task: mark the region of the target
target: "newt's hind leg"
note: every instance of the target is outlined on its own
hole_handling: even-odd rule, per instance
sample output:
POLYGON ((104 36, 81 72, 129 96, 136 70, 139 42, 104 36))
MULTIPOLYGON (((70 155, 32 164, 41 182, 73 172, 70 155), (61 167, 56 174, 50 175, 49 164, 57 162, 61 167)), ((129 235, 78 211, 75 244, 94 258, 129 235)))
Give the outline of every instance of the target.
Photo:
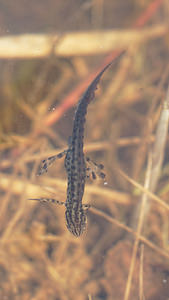
POLYGON ((57 159, 62 158, 67 152, 67 150, 64 150, 64 151, 56 155, 49 157, 48 158, 43 160, 38 173, 37 175, 39 176, 48 171, 48 167, 57 159))
POLYGON ((105 174, 101 171, 105 168, 104 167, 102 164, 98 164, 94 162, 88 157, 86 157, 86 162, 87 166, 86 170, 87 174, 86 177, 88 178, 93 177, 91 178, 95 180, 97 177, 97 176, 103 179, 105 178, 105 174))
POLYGON ((56 200, 52 198, 30 198, 32 199, 27 199, 30 200, 37 201, 41 202, 46 203, 46 202, 55 204, 60 205, 65 205, 65 202, 62 202, 58 200, 56 200))

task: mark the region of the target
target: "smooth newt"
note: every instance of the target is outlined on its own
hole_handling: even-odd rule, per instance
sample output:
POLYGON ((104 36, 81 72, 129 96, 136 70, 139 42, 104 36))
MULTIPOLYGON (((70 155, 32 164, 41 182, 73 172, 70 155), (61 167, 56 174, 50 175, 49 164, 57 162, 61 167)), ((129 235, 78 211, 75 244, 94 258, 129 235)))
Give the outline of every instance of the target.
MULTIPOLYGON (((68 178, 67 194, 67 198, 65 203, 53 199, 47 198, 33 199, 30 200, 36 200, 44 202, 50 202, 58 204, 64 204, 66 208, 65 214, 66 220, 66 224, 69 231, 74 235, 78 237, 83 233, 86 227, 87 219, 86 212, 90 205, 86 205, 82 204, 82 200, 84 192, 86 177, 86 161, 83 150, 84 130, 85 121, 85 117, 87 112, 87 108, 89 104, 93 99, 95 95, 95 91, 102 75, 105 71, 114 61, 105 66, 102 71, 98 74, 89 86, 78 103, 74 118, 73 129, 71 137, 69 143, 68 149, 57 155, 50 157, 43 161, 43 165, 40 170, 39 175, 45 172, 55 159, 62 157, 66 154, 64 163, 68 178)), ((103 173, 100 173, 104 176, 101 177, 105 177, 103 173)), ((121 57, 122 54, 116 58, 121 57)))

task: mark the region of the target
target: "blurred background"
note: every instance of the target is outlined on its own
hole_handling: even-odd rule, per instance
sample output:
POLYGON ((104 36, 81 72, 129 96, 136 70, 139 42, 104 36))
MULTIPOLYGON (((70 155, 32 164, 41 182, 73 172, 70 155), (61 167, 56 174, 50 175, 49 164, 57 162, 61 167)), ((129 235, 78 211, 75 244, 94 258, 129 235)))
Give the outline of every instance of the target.
POLYGON ((0 167, 0 299, 33 300, 87 300, 129 300, 167 300, 169 296, 169 212, 168 198, 169 190, 168 180, 169 174, 169 147, 167 135, 165 139, 164 156, 161 140, 156 138, 156 130, 158 126, 163 105, 166 98, 169 81, 168 53, 169 49, 169 2, 164 0, 102 0, 80 1, 75 0, 21 1, 0 0, 0 167), (64 158, 56 160, 47 173, 37 177, 40 161, 66 149, 71 132, 77 103, 81 95, 100 70, 124 50, 125 54, 104 73, 94 99, 88 108, 85 127, 85 152, 94 162, 103 164, 106 179, 87 180, 83 203, 88 203, 92 206, 88 213, 87 231, 77 239, 66 229, 64 207, 27 200, 31 198, 51 197, 65 202, 67 185, 64 158), (157 145, 163 165, 158 171, 158 181, 150 173, 149 178, 151 183, 146 187, 160 197, 155 201, 148 197, 136 184, 143 186, 148 175, 147 163, 154 141, 157 145), (147 204, 142 205, 145 194, 147 204), (135 181, 129 182, 130 178, 135 181))

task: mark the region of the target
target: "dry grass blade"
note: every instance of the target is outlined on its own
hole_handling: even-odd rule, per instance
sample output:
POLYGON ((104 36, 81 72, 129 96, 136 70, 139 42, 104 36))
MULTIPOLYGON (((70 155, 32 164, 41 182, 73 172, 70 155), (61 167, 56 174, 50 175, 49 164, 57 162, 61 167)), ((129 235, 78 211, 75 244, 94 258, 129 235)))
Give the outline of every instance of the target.
POLYGON ((104 31, 84 32, 80 32, 64 33, 64 37, 60 38, 60 34, 49 35, 41 34, 27 34, 16 36, 0 37, 0 58, 38 58, 48 56, 51 52, 58 56, 84 55, 99 54, 105 53, 117 48, 117 44, 119 48, 125 48, 129 46, 133 42, 134 44, 139 42, 157 38, 165 35, 168 29, 167 25, 164 24, 145 29, 138 30, 136 29, 130 30, 104 31), (100 47, 100 41, 102 41, 102 47, 100 47), (57 45, 57 39, 60 39, 57 45))
MULTIPOLYGON (((135 240, 133 248, 131 260, 129 272, 125 291, 124 300, 128 300, 129 298, 131 287, 131 286, 136 260, 137 250, 138 252, 139 239, 137 235, 135 240)), ((140 235, 141 235, 142 230, 144 223, 144 216, 148 199, 148 196, 145 192, 142 197, 138 222, 137 229, 137 234, 140 235)), ((147 169, 145 183, 145 188, 148 189, 150 182, 151 170, 152 162, 152 158, 150 154, 147 167, 147 169)))
POLYGON ((169 119, 169 85, 168 88, 166 96, 163 103, 160 118, 158 122, 156 133, 155 141, 154 143, 152 155, 153 155, 151 181, 150 180, 149 191, 154 192, 156 188, 160 174, 163 161, 164 157, 164 153, 167 140, 168 129, 169 119))
POLYGON ((146 245, 155 252, 162 256, 163 257, 169 259, 169 253, 166 251, 157 246, 143 236, 138 234, 138 232, 133 231, 133 229, 123 224, 116 219, 110 216, 104 212, 94 207, 91 207, 91 212, 92 212, 97 215, 103 218, 109 222, 113 224, 131 234, 136 238, 140 240, 140 241, 146 245))
POLYGON ((129 182, 134 186, 138 188, 138 189, 146 194, 153 200, 157 202, 163 207, 168 210, 169 210, 169 205, 166 203, 164 201, 154 194, 140 184, 136 182, 136 181, 132 179, 121 170, 120 169, 116 170, 118 169, 115 170, 120 173, 121 177, 122 176, 129 182))
POLYGON ((145 300, 144 293, 143 279, 144 271, 143 273, 144 267, 144 245, 141 245, 141 249, 140 260, 140 270, 139 274, 140 272, 139 277, 139 300, 145 300))

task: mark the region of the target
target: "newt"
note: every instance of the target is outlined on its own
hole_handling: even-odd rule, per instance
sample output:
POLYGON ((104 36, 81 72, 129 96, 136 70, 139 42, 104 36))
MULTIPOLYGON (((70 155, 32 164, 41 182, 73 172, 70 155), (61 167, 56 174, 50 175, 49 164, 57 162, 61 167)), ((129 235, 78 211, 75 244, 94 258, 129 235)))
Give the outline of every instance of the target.
MULTIPOLYGON (((57 158, 61 158, 65 155, 64 165, 67 173, 68 182, 67 189, 67 197, 66 202, 61 202, 57 200, 51 198, 47 198, 31 199, 29 200, 36 200, 44 202, 51 202, 57 204, 61 204, 65 205, 66 209, 65 214, 67 227, 70 232, 78 238, 85 230, 87 221, 87 211, 91 205, 82 204, 82 200, 84 193, 86 178, 88 177, 87 173, 88 169, 85 164, 89 161, 89 158, 85 158, 83 147, 84 147, 84 129, 86 118, 87 108, 90 103, 94 98, 96 89, 101 77, 111 64, 121 57, 122 53, 112 62, 108 63, 94 79, 88 87, 79 101, 77 107, 74 118, 72 134, 70 138, 68 148, 62 152, 54 156, 52 156, 42 161, 43 164, 38 175, 40 175, 46 171, 47 172, 48 168, 57 158)), ((102 169, 104 165, 98 165, 93 163, 98 169, 102 169)), ((104 178, 104 173, 100 171, 100 177, 104 178)), ((94 172, 91 173, 94 179, 96 177, 94 172)))

